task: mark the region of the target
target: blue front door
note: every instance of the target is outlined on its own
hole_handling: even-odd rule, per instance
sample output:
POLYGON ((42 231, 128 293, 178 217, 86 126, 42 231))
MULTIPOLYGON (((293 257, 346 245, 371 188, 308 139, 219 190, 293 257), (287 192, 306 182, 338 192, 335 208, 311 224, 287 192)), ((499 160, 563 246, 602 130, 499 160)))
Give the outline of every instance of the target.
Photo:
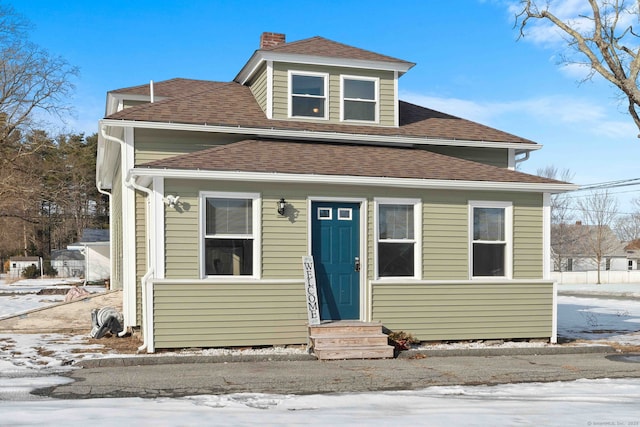
POLYGON ((360 319, 360 313, 360 203, 322 202, 312 202, 312 255, 314 259, 321 320, 360 319))

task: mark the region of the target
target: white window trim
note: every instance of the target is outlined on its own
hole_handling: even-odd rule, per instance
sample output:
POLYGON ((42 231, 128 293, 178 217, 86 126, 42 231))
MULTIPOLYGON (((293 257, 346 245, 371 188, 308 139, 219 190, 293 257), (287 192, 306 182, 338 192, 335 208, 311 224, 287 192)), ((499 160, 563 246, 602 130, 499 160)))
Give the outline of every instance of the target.
MULTIPOLYGON (((422 202, 420 199, 398 198, 374 198, 374 221, 373 226, 374 230, 373 254, 374 270, 375 280, 385 281, 386 280, 409 279, 422 280, 422 202), (414 205, 414 237, 413 241, 415 245, 414 250, 414 276, 405 276, 397 277, 391 276, 383 277, 379 277, 378 253, 379 233, 379 205, 414 205)), ((406 240, 398 240, 388 239, 384 241, 391 242, 406 243, 406 240)))
POLYGON ((487 201, 480 201, 470 200, 468 203, 469 208, 468 213, 468 266, 470 279, 480 280, 513 279, 513 202, 487 201), (473 276, 473 208, 501 208, 505 209, 505 276, 473 276))
POLYGON ((331 208, 323 207, 318 207, 317 210, 317 216, 318 220, 322 221, 325 220, 332 220, 332 210, 331 208), (328 213, 328 216, 323 216, 321 215, 321 211, 324 211, 328 213))
POLYGON ((199 194, 199 202, 200 206, 199 213, 199 258, 200 278, 211 279, 237 280, 256 279, 260 279, 261 267, 261 226, 260 222, 261 204, 261 195, 257 193, 221 192, 201 191, 199 194), (252 229, 253 231, 251 235, 228 235, 229 238, 240 238, 253 237, 253 254, 252 275, 240 275, 236 276, 224 275, 206 275, 205 261, 206 213, 206 204, 205 202, 207 198, 252 199, 252 229))
MULTIPOLYGON (((323 120, 328 120, 329 110, 329 74, 327 73, 310 72, 306 71, 288 70, 288 85, 287 89, 288 93, 287 104, 288 102, 288 117, 298 119, 323 120), (301 75, 318 77, 322 77, 324 82, 324 99, 325 105, 323 117, 305 116, 294 116, 292 111, 293 107, 292 98, 294 96, 292 89, 292 77, 295 75, 301 75)), ((322 98, 318 96, 308 96, 306 97, 322 98)), ((304 97, 306 95, 294 95, 304 97)))
POLYGON ((380 99, 379 90, 379 83, 380 79, 376 77, 369 77, 349 75, 340 75, 340 121, 358 123, 372 123, 379 124, 380 99), (353 101, 368 102, 375 103, 375 116, 373 121, 365 120, 360 120, 344 119, 345 106, 344 85, 344 79, 352 80, 373 81, 374 83, 374 100, 356 99, 347 99, 345 100, 353 101))

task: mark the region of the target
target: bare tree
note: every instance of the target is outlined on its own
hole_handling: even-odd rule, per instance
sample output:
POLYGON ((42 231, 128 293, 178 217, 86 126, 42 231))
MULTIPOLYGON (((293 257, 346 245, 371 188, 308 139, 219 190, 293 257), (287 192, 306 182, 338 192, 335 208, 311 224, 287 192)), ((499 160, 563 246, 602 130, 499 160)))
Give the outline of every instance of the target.
POLYGON ((16 247, 25 253, 40 240, 33 231, 35 226, 41 222, 40 195, 42 191, 43 162, 40 154, 51 146, 51 140, 40 129, 45 127, 44 119, 48 114, 62 118, 72 110, 67 102, 74 88, 72 80, 78 73, 77 68, 69 65, 64 59, 53 55, 28 40, 29 22, 8 5, 0 2, 0 223, 5 229, 2 233, 7 239, 0 242, 0 256, 16 253, 16 247))
POLYGON ((636 198, 632 201, 633 211, 625 215, 620 216, 615 223, 615 232, 622 241, 629 242, 640 239, 640 198, 636 198))
POLYGON ((33 112, 40 110, 57 115, 63 115, 71 111, 70 106, 66 104, 66 100, 75 87, 70 80, 78 75, 77 67, 70 66, 63 58, 53 56, 48 52, 28 40, 29 23, 11 7, 0 4, 0 83, 2 87, 0 94, 0 109, 3 115, 4 127, 2 131, 3 140, 15 130, 23 130, 34 122, 33 112))
POLYGON ((37 111, 62 117, 72 109, 66 102, 74 87, 72 80, 78 73, 77 68, 71 66, 62 58, 53 56, 28 40, 29 23, 10 6, 0 4, 0 172, 0 197, 13 188, 22 178, 20 171, 13 166, 19 157, 33 154, 34 150, 23 151, 21 144, 23 135, 42 125, 36 118, 37 111))
POLYGON ((638 87, 640 68, 640 58, 638 54, 640 43, 640 36, 634 30, 632 23, 637 22, 640 14, 638 1, 610 0, 587 0, 590 10, 587 14, 580 14, 567 19, 551 10, 559 11, 563 5, 558 2, 546 1, 541 6, 534 0, 521 0, 522 9, 516 16, 516 25, 519 25, 521 37, 525 37, 527 25, 533 21, 542 21, 550 23, 562 33, 568 44, 579 55, 563 59, 566 63, 583 64, 590 68, 588 79, 597 73, 621 91, 623 98, 626 99, 627 109, 638 129, 640 130, 640 91, 638 87))
MULTIPOLYGON (((565 192, 561 194, 555 194, 551 196, 551 238, 552 258, 554 271, 561 271, 566 270, 567 263, 566 259, 574 253, 575 246, 578 239, 577 230, 573 223, 575 222, 574 205, 571 198, 567 196, 565 192)), ((568 169, 560 170, 556 167, 552 165, 544 168, 537 169, 536 175, 552 179, 558 179, 562 181, 569 182, 573 180, 574 174, 568 169)))
POLYGON ((606 190, 604 191, 596 191, 585 197, 577 200, 578 206, 582 213, 583 221, 587 227, 584 233, 584 237, 588 245, 592 258, 597 266, 597 284, 601 283, 600 273, 602 260, 606 255, 610 254, 620 246, 620 242, 615 235, 611 228, 617 216, 618 205, 617 200, 606 190))

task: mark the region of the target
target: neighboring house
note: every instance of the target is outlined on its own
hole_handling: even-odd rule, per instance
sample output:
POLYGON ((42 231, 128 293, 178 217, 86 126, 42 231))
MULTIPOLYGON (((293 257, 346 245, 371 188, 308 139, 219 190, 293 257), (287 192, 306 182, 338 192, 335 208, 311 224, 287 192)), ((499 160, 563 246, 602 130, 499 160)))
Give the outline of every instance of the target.
POLYGON ((555 340, 555 289, 550 277, 550 194, 575 189, 573 185, 516 171, 515 165, 541 146, 533 142, 486 126, 398 100, 398 79, 415 64, 318 37, 287 43, 283 34, 263 33, 261 45, 231 82, 175 79, 111 91, 107 95, 106 117, 99 123, 97 187, 111 194, 112 288, 123 288, 123 312, 127 328, 141 328, 148 353, 160 348, 303 344, 309 341, 302 256, 313 255, 323 323, 340 320, 380 322, 391 331, 406 331, 422 341, 541 338, 555 340))
POLYGON ((51 251, 51 267, 57 271, 57 277, 64 278, 83 278, 85 273, 85 257, 79 250, 60 249, 51 251))
POLYGON ((591 225, 585 225, 579 221, 574 224, 552 225, 552 251, 554 259, 554 271, 579 272, 598 270, 598 264, 601 271, 624 271, 637 269, 637 260, 632 251, 628 252, 625 243, 619 240, 615 233, 607 226, 598 227, 591 225))
POLYGON ((85 283, 99 283, 110 279, 111 273, 110 238, 110 234, 109 230, 95 229, 84 229, 80 241, 71 244, 67 246, 68 250, 78 251, 83 256, 84 262, 83 275, 85 283))
POLYGON ((636 239, 631 241, 627 242, 624 248, 627 258, 627 270, 636 270, 640 269, 640 239, 636 239))
POLYGON ((41 268, 41 261, 40 257, 30 256, 27 257, 23 256, 10 257, 8 277, 13 278, 20 278, 24 269, 34 265, 39 271, 41 268))

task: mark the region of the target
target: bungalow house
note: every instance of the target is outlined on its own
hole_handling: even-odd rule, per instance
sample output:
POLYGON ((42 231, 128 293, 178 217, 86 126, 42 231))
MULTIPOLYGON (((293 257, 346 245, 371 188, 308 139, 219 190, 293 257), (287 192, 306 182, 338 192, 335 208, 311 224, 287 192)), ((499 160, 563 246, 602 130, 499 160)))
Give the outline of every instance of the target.
POLYGON ((260 46, 230 83, 177 78, 108 92, 106 114, 99 124, 97 187, 111 197, 112 288, 122 288, 125 327, 141 330, 147 352, 168 348, 305 344, 309 341, 308 313, 302 257, 313 256, 321 324, 378 322, 390 331, 404 331, 423 341, 540 338, 555 341, 555 286, 550 278, 550 194, 575 189, 573 185, 516 171, 515 165, 541 146, 527 139, 397 99, 399 78, 416 64, 318 37, 287 43, 283 34, 263 33, 260 46))

